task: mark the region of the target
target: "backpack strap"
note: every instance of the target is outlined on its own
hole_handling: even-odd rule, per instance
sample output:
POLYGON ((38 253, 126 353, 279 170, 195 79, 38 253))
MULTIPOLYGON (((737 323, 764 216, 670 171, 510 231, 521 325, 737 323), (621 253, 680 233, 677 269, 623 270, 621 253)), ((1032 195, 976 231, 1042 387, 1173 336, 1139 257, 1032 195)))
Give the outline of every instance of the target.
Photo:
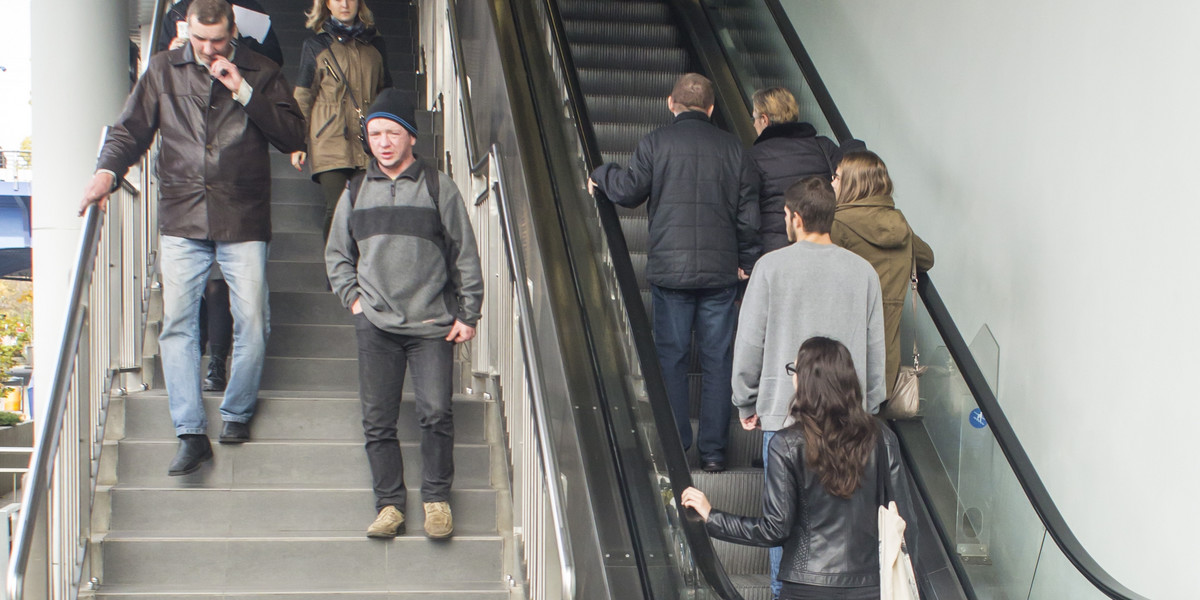
POLYGON ((366 171, 359 171, 354 175, 352 176, 348 183, 350 205, 352 209, 354 208, 357 196, 361 188, 366 175, 366 171))
POLYGON ((440 211, 439 199, 440 195, 440 181, 439 172, 435 163, 421 159, 424 178, 427 191, 431 197, 434 208, 440 211))

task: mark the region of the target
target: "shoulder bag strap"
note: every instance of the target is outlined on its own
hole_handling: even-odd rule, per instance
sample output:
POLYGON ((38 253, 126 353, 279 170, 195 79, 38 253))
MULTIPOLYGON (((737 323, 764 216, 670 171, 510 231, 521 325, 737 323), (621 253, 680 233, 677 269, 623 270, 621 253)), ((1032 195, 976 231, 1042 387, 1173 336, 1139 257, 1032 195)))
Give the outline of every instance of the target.
POLYGON ((916 252, 915 240, 916 236, 910 226, 910 243, 911 257, 910 280, 910 293, 912 312, 913 365, 914 369, 919 368, 919 354, 917 342, 917 333, 916 329, 918 282, 916 252))
MULTIPOLYGON (((353 91, 345 74, 336 58, 332 43, 329 49, 329 57, 332 61, 332 65, 336 70, 342 84, 345 86, 354 108, 358 114, 360 121, 364 116, 362 109, 353 91)), ((327 66, 330 64, 327 61, 327 66)))

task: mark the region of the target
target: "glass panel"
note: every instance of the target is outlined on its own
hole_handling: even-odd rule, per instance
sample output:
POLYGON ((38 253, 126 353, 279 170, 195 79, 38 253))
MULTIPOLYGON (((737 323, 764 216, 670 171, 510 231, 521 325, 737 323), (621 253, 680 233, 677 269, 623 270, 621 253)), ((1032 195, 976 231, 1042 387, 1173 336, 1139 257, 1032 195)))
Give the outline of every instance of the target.
MULTIPOLYGON (((921 380, 922 419, 901 424, 898 428, 907 445, 934 448, 933 457, 915 453, 909 466, 929 491, 931 512, 953 539, 957 556, 964 565, 969 579, 967 583, 981 600, 1026 598, 1032 585, 1045 530, 977 408, 957 365, 952 361, 924 305, 918 302, 915 318, 907 301, 901 332, 915 332, 922 363, 928 368, 921 380)), ((998 356, 994 340, 985 326, 974 346, 981 356, 998 356)))
POLYGON ((810 122, 821 135, 836 139, 822 113, 790 49, 765 4, 760 0, 704 0, 703 3, 744 95, 749 99, 756 90, 776 86, 786 87, 795 96, 800 109, 800 120, 810 122))
POLYGON ((1081 600, 1103 600, 1108 598, 1087 580, 1083 576, 1068 560, 1051 538, 1047 535, 1044 540, 1033 585, 1029 594, 1029 600, 1055 600, 1066 598, 1081 600))

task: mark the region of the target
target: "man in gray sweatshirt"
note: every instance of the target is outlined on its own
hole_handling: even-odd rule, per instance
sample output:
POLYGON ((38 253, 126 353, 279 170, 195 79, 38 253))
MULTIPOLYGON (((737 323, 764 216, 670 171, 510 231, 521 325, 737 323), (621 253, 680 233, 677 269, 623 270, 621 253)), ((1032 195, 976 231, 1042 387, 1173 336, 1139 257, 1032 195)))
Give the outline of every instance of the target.
POLYGON ((369 537, 390 538, 404 532, 407 498, 397 427, 405 368, 412 367, 417 414, 421 431, 422 483, 426 535, 432 538, 448 538, 454 530, 448 499, 454 470, 451 389, 453 346, 473 339, 482 304, 483 288, 481 268, 472 228, 461 195, 451 179, 412 154, 417 134, 413 108, 400 90, 384 90, 369 109, 365 133, 374 159, 365 173, 352 179, 335 211, 325 253, 328 276, 333 290, 354 316, 359 352, 358 359, 364 433, 378 515, 366 532, 369 537))
MULTIPOLYGON (((793 244, 760 257, 751 276, 741 307, 733 357, 733 401, 744 429, 762 428, 764 455, 774 432, 790 424, 789 411, 794 391, 789 369, 802 343, 813 336, 826 336, 842 343, 850 350, 868 411, 875 414, 885 397, 885 346, 882 299, 878 276, 870 263, 851 252, 832 244, 830 233, 836 207, 833 191, 826 177, 806 177, 786 190, 784 211, 788 238, 793 244)), ((782 587, 777 578, 783 548, 770 548, 772 590, 777 597, 782 587)))

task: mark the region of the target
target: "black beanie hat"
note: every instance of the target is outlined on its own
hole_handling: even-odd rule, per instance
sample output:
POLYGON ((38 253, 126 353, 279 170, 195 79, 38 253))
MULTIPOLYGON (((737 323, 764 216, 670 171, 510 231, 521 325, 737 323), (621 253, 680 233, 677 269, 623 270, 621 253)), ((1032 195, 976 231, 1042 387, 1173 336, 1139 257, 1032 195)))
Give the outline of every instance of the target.
POLYGON ((418 133, 415 120, 413 103, 407 98, 408 92, 395 88, 389 88, 382 91, 369 108, 366 123, 376 118, 386 118, 399 124, 415 137, 418 133))

